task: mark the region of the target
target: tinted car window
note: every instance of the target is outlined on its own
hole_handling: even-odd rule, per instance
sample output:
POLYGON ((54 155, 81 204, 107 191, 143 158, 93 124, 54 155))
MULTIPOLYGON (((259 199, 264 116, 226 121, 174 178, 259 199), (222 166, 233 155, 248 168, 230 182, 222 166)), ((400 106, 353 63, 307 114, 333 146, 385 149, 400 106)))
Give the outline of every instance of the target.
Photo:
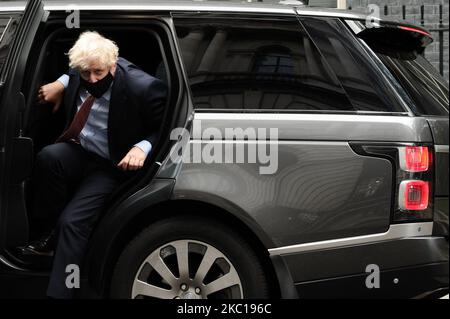
POLYGON ((449 100, 449 88, 448 84, 438 72, 422 55, 425 49, 433 40, 427 31, 414 26, 401 25, 389 22, 382 22, 379 28, 367 28, 364 21, 353 20, 346 22, 360 39, 364 41, 378 56, 382 62, 393 76, 395 84, 401 90, 400 93, 406 97, 409 106, 416 115, 441 115, 448 116, 449 100))
POLYGON ((375 67, 365 57, 365 53, 355 45, 355 38, 341 21, 337 19, 329 19, 301 17, 300 20, 311 36, 313 40, 320 50, 337 75, 350 99, 355 109, 364 111, 387 112, 405 112, 399 101, 393 98, 393 94, 388 93, 392 91, 386 83, 385 79, 379 75, 375 67))
POLYGON ((380 58, 410 96, 414 103, 414 113, 421 115, 441 115, 448 116, 449 100, 449 86, 442 77, 436 70, 423 56, 419 55, 409 59, 381 54, 377 54, 380 58))
POLYGON ((174 21, 196 108, 217 109, 267 109, 288 110, 354 110, 336 76, 295 18, 236 18, 210 17, 175 17, 174 21))
POLYGON ((12 42, 14 32, 15 32, 18 21, 18 17, 10 14, 0 14, 0 75, 2 72, 3 68, 10 46, 12 42))

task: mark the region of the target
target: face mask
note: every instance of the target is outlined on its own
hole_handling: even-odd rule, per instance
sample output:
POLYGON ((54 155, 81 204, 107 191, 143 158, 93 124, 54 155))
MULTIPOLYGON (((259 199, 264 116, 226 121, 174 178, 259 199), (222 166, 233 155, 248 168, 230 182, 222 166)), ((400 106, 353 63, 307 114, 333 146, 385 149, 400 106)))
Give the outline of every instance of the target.
POLYGON ((94 83, 91 83, 87 81, 80 77, 80 82, 83 87, 93 96, 96 98, 100 98, 109 88, 113 80, 113 76, 109 71, 108 74, 102 79, 94 83))

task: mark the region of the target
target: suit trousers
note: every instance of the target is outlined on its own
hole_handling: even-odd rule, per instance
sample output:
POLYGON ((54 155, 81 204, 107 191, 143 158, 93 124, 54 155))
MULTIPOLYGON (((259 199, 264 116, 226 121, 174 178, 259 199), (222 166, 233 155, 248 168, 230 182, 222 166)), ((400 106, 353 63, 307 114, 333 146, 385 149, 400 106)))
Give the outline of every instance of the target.
POLYGON ((73 274, 73 267, 78 267, 82 273, 82 264, 91 231, 110 194, 129 176, 118 169, 109 161, 85 150, 78 144, 67 142, 50 145, 42 149, 37 156, 34 173, 35 188, 34 211, 35 220, 46 226, 48 230, 55 228, 57 242, 47 294, 51 298, 74 298, 76 288, 66 284, 69 275, 73 274))

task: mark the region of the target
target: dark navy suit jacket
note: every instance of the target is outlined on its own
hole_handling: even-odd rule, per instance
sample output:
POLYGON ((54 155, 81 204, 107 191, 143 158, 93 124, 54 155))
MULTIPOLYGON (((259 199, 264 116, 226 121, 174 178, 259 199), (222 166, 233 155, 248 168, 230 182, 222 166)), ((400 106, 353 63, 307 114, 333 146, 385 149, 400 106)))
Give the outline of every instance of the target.
MULTIPOLYGON (((160 127, 162 123, 167 93, 167 87, 165 83, 149 75, 130 62, 123 58, 119 58, 112 88, 109 108, 108 123, 108 138, 110 158, 115 165, 126 155, 133 145, 143 140, 147 140, 154 146, 158 140, 160 127)), ((69 83, 65 92, 64 105, 64 109, 66 121, 66 127, 69 126, 76 112, 76 102, 80 85, 79 73, 75 70, 71 69, 69 72, 69 83)))

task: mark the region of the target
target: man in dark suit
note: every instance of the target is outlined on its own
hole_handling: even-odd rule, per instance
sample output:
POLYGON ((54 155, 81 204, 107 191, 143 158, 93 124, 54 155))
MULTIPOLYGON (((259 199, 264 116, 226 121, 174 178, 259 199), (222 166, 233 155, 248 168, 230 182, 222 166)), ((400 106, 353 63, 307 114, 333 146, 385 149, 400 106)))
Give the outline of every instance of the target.
POLYGON ((54 144, 44 147, 37 156, 33 180, 35 184, 34 214, 38 223, 50 234, 24 248, 24 253, 30 254, 43 255, 51 250, 52 238, 57 238, 51 275, 47 295, 54 298, 72 298, 75 291, 67 287, 66 280, 69 274, 65 271, 74 265, 81 268, 88 241, 93 225, 108 197, 118 185, 128 178, 134 171, 143 167, 145 160, 158 139, 158 133, 162 120, 167 90, 163 82, 147 74, 125 59, 118 57, 118 49, 114 42, 101 36, 96 32, 84 32, 69 52, 69 58, 71 70, 68 75, 63 75, 58 81, 41 88, 38 94, 41 100, 56 102, 54 110, 64 112, 67 123, 66 128, 54 144), (60 103, 59 97, 65 88, 64 102, 60 103), (54 220, 58 220, 55 227, 54 220))

